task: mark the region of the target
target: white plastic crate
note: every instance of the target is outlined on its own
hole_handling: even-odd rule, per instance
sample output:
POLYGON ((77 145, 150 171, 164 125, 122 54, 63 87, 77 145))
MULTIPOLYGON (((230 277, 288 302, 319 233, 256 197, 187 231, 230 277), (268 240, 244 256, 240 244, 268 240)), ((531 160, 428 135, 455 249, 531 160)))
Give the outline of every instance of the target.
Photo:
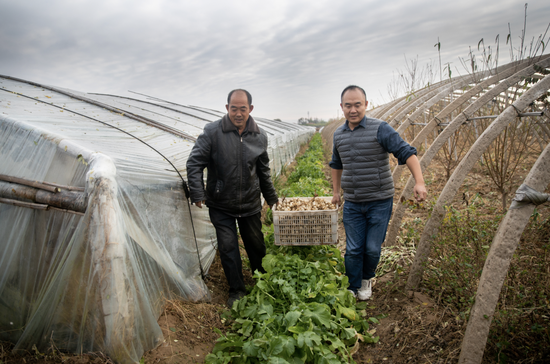
MULTIPOLYGON (((301 211, 278 211, 276 206, 274 207, 273 214, 275 245, 324 245, 337 244, 338 240, 338 209, 301 211)), ((285 200, 301 199, 306 201, 312 199, 312 197, 292 197, 285 200)), ((331 203, 332 196, 328 197, 317 197, 314 199, 322 199, 331 203)))

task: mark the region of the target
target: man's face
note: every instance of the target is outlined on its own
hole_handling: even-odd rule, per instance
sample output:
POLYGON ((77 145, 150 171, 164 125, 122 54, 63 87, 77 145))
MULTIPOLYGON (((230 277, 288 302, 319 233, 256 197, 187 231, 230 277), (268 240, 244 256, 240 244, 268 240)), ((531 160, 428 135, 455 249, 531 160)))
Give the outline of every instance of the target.
POLYGON ((352 89, 345 92, 342 98, 342 103, 340 104, 344 114, 349 123, 354 126, 358 125, 365 115, 367 107, 368 102, 366 101, 365 96, 359 89, 352 89))
POLYGON ((237 128, 240 132, 244 131, 250 113, 253 109, 253 105, 249 105, 247 97, 245 93, 241 91, 235 91, 231 96, 229 104, 226 107, 229 117, 231 121, 237 128))

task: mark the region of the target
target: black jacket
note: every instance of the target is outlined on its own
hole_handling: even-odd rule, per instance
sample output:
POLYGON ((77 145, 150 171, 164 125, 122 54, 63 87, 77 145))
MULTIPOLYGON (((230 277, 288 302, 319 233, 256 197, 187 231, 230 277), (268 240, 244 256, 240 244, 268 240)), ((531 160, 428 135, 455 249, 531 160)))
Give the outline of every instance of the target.
POLYGON ((261 203, 260 194, 261 192, 269 205, 276 203, 278 198, 271 179, 267 147, 268 141, 266 133, 258 127, 250 115, 245 129, 240 136, 237 129, 226 114, 222 119, 205 125, 203 132, 199 136, 189 156, 187 163, 187 175, 192 203, 205 200, 208 207, 219 209, 236 216, 248 216, 261 211, 261 203), (207 167, 207 181, 205 190, 204 185, 203 171, 207 167))

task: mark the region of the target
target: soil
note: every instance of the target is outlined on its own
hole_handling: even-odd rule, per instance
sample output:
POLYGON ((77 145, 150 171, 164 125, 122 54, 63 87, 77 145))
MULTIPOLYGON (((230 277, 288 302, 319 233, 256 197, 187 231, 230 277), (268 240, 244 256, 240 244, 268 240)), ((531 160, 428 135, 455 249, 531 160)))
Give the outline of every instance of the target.
MULTIPOLYGON (((448 312, 443 311, 435 305, 432 299, 419 292, 403 292, 406 279, 406 273, 396 276, 388 274, 378 278, 373 287, 373 297, 369 302, 367 313, 369 317, 383 317, 378 325, 371 325, 371 332, 380 337, 379 344, 362 344, 353 358, 358 363, 443 363, 448 361, 438 361, 443 351, 455 350, 458 356, 462 331, 448 312)), ((164 342, 156 348, 143 354, 143 362, 152 364, 193 363, 203 363, 206 355, 211 352, 219 335, 214 331, 214 327, 225 333, 227 327, 222 313, 227 310, 226 302, 228 298, 227 290, 228 286, 218 256, 209 270, 210 276, 206 283, 211 292, 212 302, 193 303, 180 301, 167 301, 165 308, 158 321, 164 336, 164 342)), ((72 364, 89 363, 113 363, 110 359, 101 353, 92 353, 81 355, 53 353, 40 354, 32 353, 22 356, 9 353, 11 344, 3 343, 2 363, 68 363, 72 364)), ((250 285, 254 284, 250 270, 244 269, 246 283, 250 285)))
MULTIPOLYGON (((353 359, 358 363, 457 363, 460 352, 460 347, 466 323, 443 306, 438 306, 433 298, 422 292, 405 292, 405 285, 408 273, 407 263, 402 265, 406 268, 401 272, 392 272, 376 278, 373 287, 373 296, 368 302, 367 313, 368 317, 379 317, 379 324, 371 324, 371 333, 380 338, 377 344, 362 344, 353 359)), ((211 352, 219 335, 214 329, 224 332, 228 329, 222 314, 227 311, 228 287, 218 255, 209 270, 209 277, 206 282, 211 294, 211 302, 192 303, 179 301, 167 301, 165 308, 158 321, 164 335, 164 342, 156 348, 145 353, 141 362, 148 363, 203 363, 206 355, 211 352)), ((110 359, 101 353, 92 353, 80 355, 53 353, 29 353, 24 356, 18 356, 10 352, 11 344, 1 343, 0 363, 113 363, 110 359)), ((455 202, 458 206, 476 193, 486 196, 494 193, 487 175, 480 172, 472 171, 466 180, 455 202)), ((435 161, 425 177, 431 198, 439 195, 445 183, 445 172, 435 161)), ((409 211, 406 219, 420 218, 425 222, 429 214, 426 202, 409 211)), ((339 234, 339 248, 345 251, 345 234, 340 217, 339 234)), ((246 283, 251 286, 255 283, 249 270, 245 268, 244 273, 246 283)), ((409 177, 405 172, 397 189, 409 177)), ((496 209, 486 211, 488 215, 495 213, 496 209)), ((330 172, 327 168, 327 179, 330 179, 330 172)), ((293 169, 291 164, 286 170, 293 169)), ((517 187, 522 182, 518 179, 517 187)))

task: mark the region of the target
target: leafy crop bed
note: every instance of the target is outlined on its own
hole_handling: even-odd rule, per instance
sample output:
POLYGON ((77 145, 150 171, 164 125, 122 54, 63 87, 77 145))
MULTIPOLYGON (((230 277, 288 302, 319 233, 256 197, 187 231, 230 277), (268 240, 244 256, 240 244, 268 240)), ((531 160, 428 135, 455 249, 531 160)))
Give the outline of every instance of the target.
MULTIPOLYGON (((247 300, 228 312, 226 305, 228 288, 218 256, 210 268, 206 283, 212 295, 212 302, 168 301, 159 321, 165 341, 158 347, 146 353, 140 362, 160 364, 201 363, 217 344, 212 362, 224 362, 231 358, 236 362, 244 359, 231 356, 258 347, 257 356, 246 356, 249 362, 294 362, 307 350, 313 363, 318 357, 316 338, 328 350, 342 362, 354 351, 360 338, 378 340, 376 344, 362 344, 352 358, 359 363, 457 363, 472 297, 487 248, 491 243, 492 231, 500 218, 500 200, 486 172, 480 166, 470 174, 443 223, 441 241, 434 243, 434 251, 420 292, 407 292, 404 288, 417 243, 433 202, 409 205, 399 236, 399 246, 385 247, 373 289, 373 297, 369 300, 361 322, 368 323, 370 335, 365 334, 366 328, 355 324, 337 306, 326 302, 333 288, 315 289, 320 282, 317 273, 322 266, 341 272, 339 253, 325 247, 300 248, 297 258, 293 248, 268 246, 273 270, 253 279, 250 270, 244 269, 245 282, 250 287, 260 280, 265 287, 252 288, 247 300), (334 334, 323 323, 328 316, 321 312, 327 312, 335 326, 346 318, 349 325, 339 332, 345 336, 351 327, 358 333, 357 340, 337 334, 338 338, 346 347, 342 348, 325 339, 334 334), (281 331, 291 327, 306 327, 309 322, 315 336, 302 333, 303 344, 297 340, 301 332, 281 331), (301 304, 290 303, 294 294, 303 295, 301 304), (302 283, 287 284, 283 281, 289 276, 302 283), (242 316, 255 306, 257 311, 247 316, 242 316), (288 320, 299 313, 296 323, 288 320), (225 334, 218 343, 219 331, 225 334), (262 354, 270 355, 270 359, 264 360, 262 354), (288 312, 294 312, 285 321, 288 312), (315 292, 316 298, 307 297, 315 292), (321 253, 322 261, 316 255, 321 253)), ((549 206, 540 206, 533 215, 511 264, 492 325, 482 363, 548 363, 550 356, 549 316, 550 210, 549 206)), ((0 362, 5 364, 30 363, 114 363, 102 353, 67 354, 59 352, 54 346, 42 353, 35 350, 24 353, 13 353, 13 344, 0 342, 0 362)), ((431 198, 438 196, 446 182, 444 167, 435 165, 424 175, 431 198)), ((310 193, 302 193, 291 181, 278 189, 288 191, 287 197, 321 195, 320 189, 310 185, 310 193)), ((324 277, 324 284, 342 285, 341 276, 335 273, 333 282, 324 277)), ((352 307, 357 315, 364 313, 362 304, 352 307)), ((267 241, 271 241, 272 227, 265 226, 267 241)), ((307 177, 301 176, 297 181, 308 182, 307 177)), ((343 237, 343 225, 339 222, 339 232, 343 237)), ((517 179, 512 182, 517 187, 522 181, 517 179)), ((325 159, 325 176, 329 172, 325 159)), ((318 177, 328 184, 326 177, 318 177)))
MULTIPOLYGON (((273 244, 273 225, 264 229, 268 253, 263 260, 264 273, 255 272, 256 285, 247 296, 233 304, 228 319, 233 320, 232 330, 225 335, 218 331, 221 336, 213 350, 206 358, 207 363, 342 363, 354 362, 352 356, 358 349, 360 342, 375 343, 379 340, 369 333, 369 322, 379 322, 376 318, 365 319, 366 302, 358 303, 348 289, 348 280, 344 273, 344 261, 339 250, 335 246, 287 247, 278 247, 273 244)), ((315 196, 319 193, 327 194, 330 186, 324 177, 322 140, 320 134, 315 134, 307 151, 298 159, 296 168, 287 180, 288 186, 283 191, 283 196, 315 196)))
MULTIPOLYGON (((251 293, 239 301, 235 302, 231 310, 231 318, 234 322, 231 332, 219 339, 213 351, 205 360, 209 363, 250 363, 257 362, 280 363, 341 363, 354 362, 351 356, 358 348, 360 341, 375 343, 379 339, 368 334, 369 324, 365 317, 366 302, 356 304, 355 299, 347 289, 348 283, 347 277, 342 273, 344 269, 343 260, 338 249, 331 247, 276 247, 272 245, 272 236, 271 232, 267 237, 271 246, 263 262, 266 273, 255 272, 256 284, 251 293)), ((370 318, 370 322, 377 322, 377 318, 370 318)))
POLYGON ((299 156, 296 160, 296 167, 289 176, 285 187, 281 188, 279 194, 281 198, 290 197, 302 197, 327 196, 331 194, 331 186, 324 173, 324 153, 321 135, 318 133, 311 138, 308 148, 303 155, 299 156))

